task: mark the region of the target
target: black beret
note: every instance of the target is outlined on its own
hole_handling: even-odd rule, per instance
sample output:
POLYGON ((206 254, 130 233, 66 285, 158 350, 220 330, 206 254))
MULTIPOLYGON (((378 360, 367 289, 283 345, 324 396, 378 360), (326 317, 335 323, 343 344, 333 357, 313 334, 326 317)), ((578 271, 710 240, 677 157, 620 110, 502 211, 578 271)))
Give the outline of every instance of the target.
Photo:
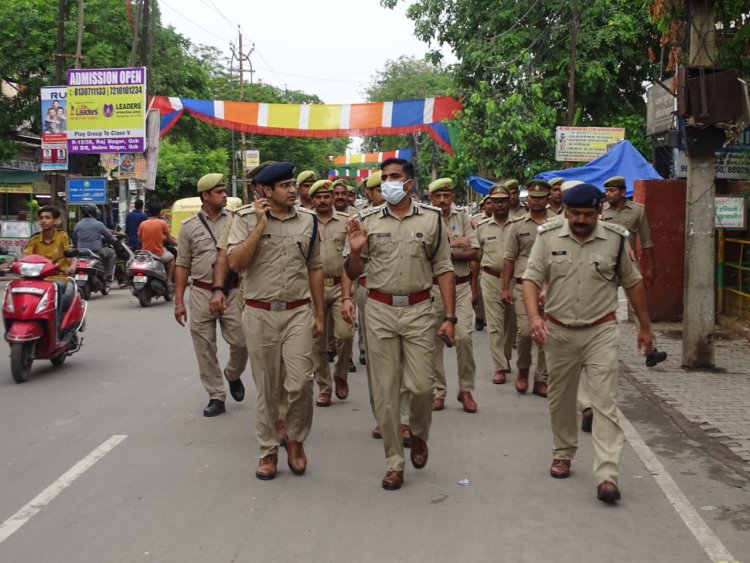
POLYGON ((598 188, 592 184, 582 183, 571 188, 563 193, 562 202, 569 207, 576 208, 586 208, 597 207, 604 198, 604 193, 598 188))
POLYGON ((295 165, 290 162, 277 162, 267 166, 258 172, 255 178, 255 183, 269 186, 273 186, 278 182, 294 179, 294 173, 295 165))

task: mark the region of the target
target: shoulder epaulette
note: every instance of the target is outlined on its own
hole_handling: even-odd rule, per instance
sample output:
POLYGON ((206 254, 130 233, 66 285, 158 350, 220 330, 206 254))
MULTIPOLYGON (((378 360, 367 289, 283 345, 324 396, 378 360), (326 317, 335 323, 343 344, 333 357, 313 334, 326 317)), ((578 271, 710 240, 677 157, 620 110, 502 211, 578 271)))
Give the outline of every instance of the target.
POLYGON ((195 219, 197 219, 197 213, 196 215, 192 215, 181 221, 180 225, 184 225, 191 221, 195 219))
POLYGON ((237 214, 243 216, 248 214, 249 213, 253 213, 255 212, 255 208, 253 203, 239 207, 236 211, 237 214))
POLYGON ((636 207, 637 208, 644 208, 644 205, 640 203, 634 201, 628 200, 628 204, 630 204, 636 207))
POLYGON ((625 238, 628 238, 630 235, 628 229, 618 224, 613 223, 604 221, 600 222, 605 228, 610 230, 616 233, 625 238))
POLYGON ((527 219, 527 215, 525 214, 523 215, 513 217, 509 217, 509 222, 513 223, 521 221, 525 221, 527 219))
POLYGON ((428 209, 434 211, 438 213, 442 213, 442 210, 438 207, 432 205, 419 202, 416 202, 417 206, 421 208, 428 209))
POLYGON ((548 221, 538 226, 537 231, 539 235, 545 232, 559 228, 563 227, 563 221, 558 221, 554 220, 552 221, 548 221))
POLYGON ((316 213, 312 210, 306 208, 300 207, 298 207, 297 210, 299 212, 308 213, 306 214, 312 215, 316 215, 316 213))
POLYGON ((477 227, 486 224, 492 220, 494 218, 490 217, 486 217, 482 219, 481 218, 478 222, 477 220, 477 227))
POLYGON ((364 219, 366 217, 373 215, 382 211, 385 205, 386 204, 380 204, 382 205, 370 207, 361 211, 360 214, 360 219, 364 219))
POLYGON ((338 218, 347 219, 352 216, 353 215, 351 215, 347 213, 334 210, 334 215, 340 217, 338 218))

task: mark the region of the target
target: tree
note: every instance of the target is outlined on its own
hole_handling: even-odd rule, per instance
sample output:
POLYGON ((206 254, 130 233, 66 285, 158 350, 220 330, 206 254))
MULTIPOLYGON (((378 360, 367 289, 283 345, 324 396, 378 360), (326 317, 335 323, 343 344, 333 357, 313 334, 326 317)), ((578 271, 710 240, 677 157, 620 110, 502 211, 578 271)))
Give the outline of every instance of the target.
POLYGON ((202 150, 195 150, 186 139, 169 140, 165 138, 160 145, 156 184, 156 198, 162 201, 173 201, 182 197, 191 197, 196 195, 196 185, 201 176, 208 173, 217 172, 228 173, 228 155, 225 149, 221 148, 202 150))
MULTIPOLYGON (((554 160, 554 127, 564 124, 567 105, 568 67, 570 56, 570 28, 574 21, 571 5, 550 0, 535 0, 529 4, 506 0, 418 0, 408 7, 407 16, 414 21, 416 37, 438 46, 449 45, 459 60, 452 68, 457 91, 465 108, 459 120, 460 141, 466 152, 464 158, 477 171, 491 177, 529 177, 540 171, 558 166, 554 160)), ((647 60, 647 50, 654 40, 646 9, 641 0, 592 0, 582 7, 575 22, 578 27, 575 106, 578 126, 627 126, 626 136, 643 152, 651 151, 644 133, 645 119, 644 85, 656 76, 657 68, 647 60)), ((441 59, 440 51, 434 50, 429 55, 434 62, 441 59)), ((382 0, 383 5, 393 7, 399 0, 382 0)))

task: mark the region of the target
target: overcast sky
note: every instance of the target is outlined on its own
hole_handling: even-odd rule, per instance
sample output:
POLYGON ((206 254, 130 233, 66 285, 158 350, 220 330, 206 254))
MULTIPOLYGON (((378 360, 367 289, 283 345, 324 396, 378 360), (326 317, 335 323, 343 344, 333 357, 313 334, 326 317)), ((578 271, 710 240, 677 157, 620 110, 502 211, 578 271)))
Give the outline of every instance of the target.
POLYGON ((402 1, 395 10, 382 8, 378 0, 275 0, 239 2, 235 0, 159 0, 163 24, 171 25, 194 42, 215 46, 228 55, 230 42, 236 42, 238 24, 242 28, 245 53, 254 42, 255 50, 251 56, 255 79, 274 85, 316 94, 326 103, 351 103, 365 101, 364 91, 374 74, 382 69, 386 61, 404 55, 422 57, 429 47, 414 37, 413 22, 405 17, 406 5, 402 1))

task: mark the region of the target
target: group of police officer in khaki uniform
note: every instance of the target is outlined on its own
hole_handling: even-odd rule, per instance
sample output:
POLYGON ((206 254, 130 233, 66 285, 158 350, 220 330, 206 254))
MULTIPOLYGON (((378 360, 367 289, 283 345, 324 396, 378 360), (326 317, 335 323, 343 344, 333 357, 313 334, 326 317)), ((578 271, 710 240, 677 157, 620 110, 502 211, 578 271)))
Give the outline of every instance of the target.
MULTIPOLYGON (((451 179, 440 179, 429 186, 432 207, 414 202, 408 195, 414 183, 412 163, 393 158, 383 163, 377 186, 386 203, 360 209, 358 217, 334 210, 331 204, 332 183, 327 180, 312 181, 305 194, 315 213, 295 205, 297 193, 292 163, 266 163, 253 179, 261 195, 254 204, 240 209, 232 219, 219 200, 227 198, 222 174, 210 174, 199 181, 199 193, 207 192, 203 214, 186 219, 181 228, 179 269, 194 280, 191 295, 191 329, 203 381, 211 400, 223 400, 223 382, 216 369, 203 370, 215 357, 215 326, 217 316, 230 347, 230 362, 225 371, 233 397, 248 353, 256 386, 256 435, 262 452, 255 475, 264 480, 276 477, 280 421, 285 421, 288 463, 293 473, 302 474, 308 465, 303 445, 312 425, 313 377, 330 400, 332 382, 326 357, 326 312, 330 310, 339 359, 333 380, 339 400, 347 396, 346 361, 350 356, 355 316, 361 313, 373 410, 382 436, 388 469, 381 485, 389 491, 402 487, 405 464, 400 419, 407 412, 412 464, 416 469, 426 466, 432 412, 443 407, 447 385, 442 363, 442 347, 458 345, 458 398, 467 412, 477 412, 473 396, 475 369, 471 336, 472 301, 469 262, 480 260, 495 374, 509 372, 510 343, 516 331, 507 330, 508 290, 519 312, 517 391, 530 362, 530 346, 521 337, 532 337, 547 360, 538 360, 535 382, 549 399, 554 448, 551 476, 567 478, 577 445, 576 402, 579 380, 595 413, 593 429, 598 499, 611 502, 620 498, 616 475, 623 436, 616 415, 617 356, 616 295, 618 284, 625 288, 639 321, 639 346, 651 353, 651 335, 642 282, 627 240, 628 230, 598 219, 601 191, 584 183, 561 194, 568 213, 563 216, 547 202, 551 184, 534 180, 528 185, 531 209, 510 218, 511 185, 494 185, 488 196, 492 213, 475 227, 465 211, 455 207, 451 179), (240 274, 240 288, 222 285, 227 266, 240 274), (236 341, 240 312, 246 347, 236 341), (425 317, 436 318, 434 329, 424 330, 425 317), (354 297, 367 303, 356 311, 354 297), (542 314, 540 293, 547 293, 542 314), (205 337, 196 336, 205 324, 205 337)), ((186 317, 182 300, 177 299, 175 316, 182 325, 186 317)))

